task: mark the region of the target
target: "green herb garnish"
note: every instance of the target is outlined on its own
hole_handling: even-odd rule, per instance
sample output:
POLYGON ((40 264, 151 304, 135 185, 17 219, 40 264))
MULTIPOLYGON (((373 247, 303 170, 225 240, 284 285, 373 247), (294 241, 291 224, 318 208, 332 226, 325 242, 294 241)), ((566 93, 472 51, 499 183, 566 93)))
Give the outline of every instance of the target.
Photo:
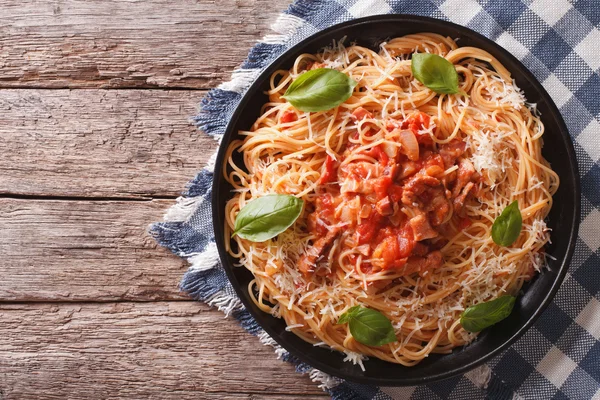
POLYGON ((348 323, 351 335, 360 343, 371 346, 380 346, 397 341, 393 327, 389 319, 380 312, 372 309, 359 306, 354 306, 341 315, 337 323, 342 324, 348 323))
POLYGON ((291 226, 299 216, 303 207, 303 200, 290 195, 275 195, 268 195, 252 200, 241 209, 236 218, 233 236, 237 235, 243 238, 256 242, 263 242, 276 236, 291 226))
POLYGON ((282 97, 292 104, 296 109, 307 112, 312 112, 325 111, 333 108, 339 105, 348 99, 352 95, 353 89, 358 83, 345 74, 336 70, 324 68, 320 68, 303 73, 294 80, 282 97))
POLYGON ((460 323, 465 330, 472 332, 478 332, 501 321, 509 316, 514 306, 516 298, 512 296, 506 295, 493 300, 468 307, 461 315, 460 323))
POLYGON ((492 238, 495 243, 501 246, 511 246, 518 238, 522 228, 522 217, 518 206, 518 202, 516 200, 504 209, 500 216, 497 217, 492 226, 492 238))
POLYGON ((453 64, 444 58, 438 55, 426 53, 417 53, 412 55, 411 67, 413 76, 427 87, 435 92, 439 94, 454 94, 459 92, 458 85, 458 75, 453 64))

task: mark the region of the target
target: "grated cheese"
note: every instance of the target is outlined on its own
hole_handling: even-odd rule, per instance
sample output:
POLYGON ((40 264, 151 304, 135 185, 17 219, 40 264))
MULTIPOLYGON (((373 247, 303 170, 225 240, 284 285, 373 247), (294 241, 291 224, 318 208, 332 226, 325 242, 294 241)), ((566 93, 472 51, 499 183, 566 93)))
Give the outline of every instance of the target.
POLYGON ((362 371, 364 372, 365 368, 362 362, 369 359, 365 356, 361 354, 354 352, 345 350, 344 352, 346 356, 343 360, 343 361, 347 362, 351 362, 355 365, 359 365, 362 371))

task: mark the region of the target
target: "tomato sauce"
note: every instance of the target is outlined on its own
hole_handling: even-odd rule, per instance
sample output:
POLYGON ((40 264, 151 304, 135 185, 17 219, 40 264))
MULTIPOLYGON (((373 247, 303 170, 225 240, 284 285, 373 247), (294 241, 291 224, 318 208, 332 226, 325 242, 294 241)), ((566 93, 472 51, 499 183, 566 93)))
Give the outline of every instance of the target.
MULTIPOLYGON (((429 269, 440 267, 444 262, 439 250, 443 245, 450 221, 461 230, 469 227, 470 221, 459 213, 452 214, 453 199, 450 193, 464 191, 453 178, 443 172, 457 163, 464 150, 464 143, 451 142, 435 149, 429 132, 431 117, 424 113, 416 112, 403 121, 389 120, 386 125, 387 131, 404 130, 398 137, 412 134, 416 137, 419 147, 419 157, 408 158, 403 152, 403 142, 398 146, 381 144, 365 149, 355 144, 348 145, 338 162, 328 154, 323 164, 316 199, 310 206, 315 210, 309 215, 308 230, 316 236, 317 254, 324 255, 337 239, 337 250, 353 249, 347 260, 364 273, 375 273, 380 271, 395 270, 404 274, 421 273, 429 269), (352 157, 351 162, 343 162, 348 157, 352 157)), ((370 112, 360 108, 354 111, 354 118, 357 124, 365 118, 373 118, 370 112)))

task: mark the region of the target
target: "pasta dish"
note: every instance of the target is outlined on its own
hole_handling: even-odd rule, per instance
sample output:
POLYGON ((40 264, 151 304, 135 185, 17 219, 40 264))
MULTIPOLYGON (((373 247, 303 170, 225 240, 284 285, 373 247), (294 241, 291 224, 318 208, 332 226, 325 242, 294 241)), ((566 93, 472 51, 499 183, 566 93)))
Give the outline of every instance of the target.
MULTIPOLYGON (((460 321, 467 308, 509 295, 517 296, 522 286, 545 266, 544 247, 550 239, 545 221, 560 180, 541 155, 544 127, 536 110, 511 79, 511 74, 492 55, 478 48, 458 46, 455 40, 435 34, 423 33, 390 39, 377 50, 338 42, 316 54, 300 54, 291 69, 273 72, 262 113, 248 131, 241 131, 242 140, 234 140, 227 149, 224 176, 234 189, 226 208, 225 240, 228 252, 255 276, 248 288, 258 308, 286 321, 287 329, 308 342, 343 352, 347 360, 360 364, 368 356, 411 367, 432 353, 447 353, 474 340, 478 334, 460 321), (252 201, 272 194, 290 195, 302 201, 296 221, 270 240, 252 241, 234 233, 239 212, 252 201), (285 94, 299 77, 316 70, 325 74, 335 70, 350 79, 349 96, 338 105, 324 111, 300 111, 285 94), (391 340, 368 343, 356 334, 342 316, 354 307, 377 311, 392 324, 391 340), (416 55, 437 55, 434 66, 452 65, 449 77, 458 76, 456 93, 446 93, 426 79, 449 83, 443 69, 433 71, 430 78, 415 78, 416 55), (520 224, 513 241, 500 245, 492 231, 496 221, 510 205, 520 224)), ((323 102, 321 94, 308 98, 314 103, 323 102)), ((375 326, 363 321, 364 329, 375 326)))

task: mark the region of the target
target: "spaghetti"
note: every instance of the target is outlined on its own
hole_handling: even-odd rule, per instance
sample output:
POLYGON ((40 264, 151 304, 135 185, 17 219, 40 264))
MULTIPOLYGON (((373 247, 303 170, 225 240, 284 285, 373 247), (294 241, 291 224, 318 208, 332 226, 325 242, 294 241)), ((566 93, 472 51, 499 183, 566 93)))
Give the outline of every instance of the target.
POLYGON ((255 276, 248 289, 260 310, 284 319, 290 330, 306 341, 344 352, 348 360, 361 364, 368 355, 407 366, 415 365, 430 353, 446 353, 475 339, 476 335, 461 328, 460 317, 465 308, 507 294, 514 294, 545 265, 543 249, 550 236, 544 222, 560 180, 541 155, 544 127, 535 110, 512 81, 510 73, 489 53, 473 47, 458 47, 455 41, 430 32, 396 38, 382 44, 378 52, 356 45, 345 47, 341 41, 315 55, 301 54, 289 71, 279 70, 270 77, 269 101, 262 107, 261 114, 249 131, 240 131, 245 140, 233 141, 227 150, 224 174, 235 193, 226 205, 225 240, 228 252, 255 276), (305 207, 296 224, 274 238, 258 244, 232 235, 237 212, 251 200, 272 193, 295 195, 304 200, 305 207), (323 67, 339 70, 358 82, 349 100, 327 112, 300 112, 282 98, 286 89, 303 71, 323 67), (382 312, 393 324, 397 341, 377 347, 361 344, 352 337, 347 326, 336 323, 341 314, 357 304, 382 312), (453 64, 459 76, 459 95, 436 94, 411 76, 411 54, 424 51, 442 56, 453 64), (517 241, 510 247, 497 246, 491 239, 491 227, 496 217, 514 200, 518 201, 524 225, 517 241), (234 152, 242 152, 243 165, 234 162, 234 152))

